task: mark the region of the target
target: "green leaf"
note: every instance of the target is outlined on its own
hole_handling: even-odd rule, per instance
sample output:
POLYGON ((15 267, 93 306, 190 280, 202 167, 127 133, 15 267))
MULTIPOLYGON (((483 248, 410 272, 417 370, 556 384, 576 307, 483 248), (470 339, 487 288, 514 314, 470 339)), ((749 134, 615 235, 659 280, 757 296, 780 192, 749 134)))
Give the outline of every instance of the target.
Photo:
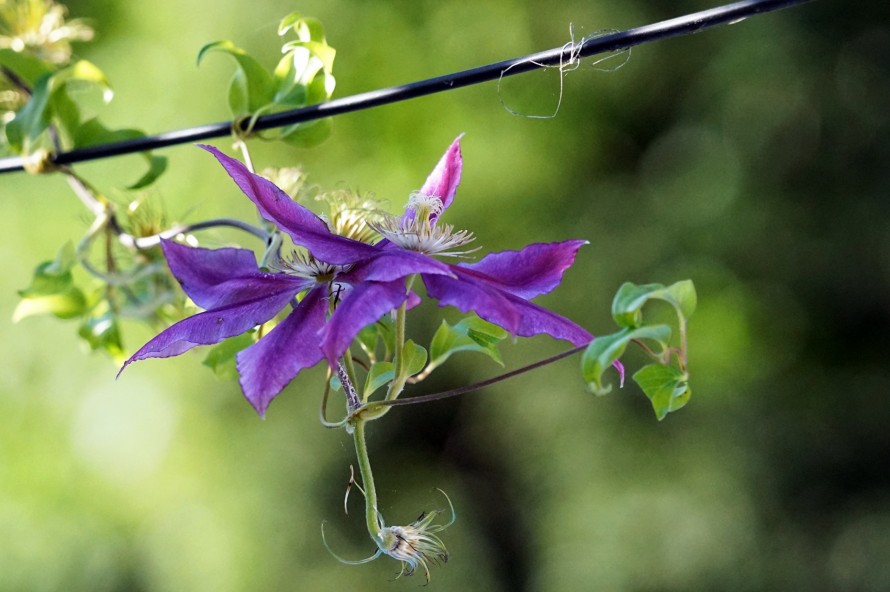
POLYGON ((395 336, 393 320, 389 316, 385 316, 376 322, 363 328, 358 335, 359 343, 366 353, 373 359, 377 346, 378 340, 383 343, 385 350, 384 359, 391 359, 394 350, 395 336))
POLYGON ((236 366, 236 354, 254 344, 253 331, 250 331, 241 335, 229 338, 214 346, 209 350, 202 364, 212 369, 215 375, 219 378, 225 380, 234 380, 239 377, 236 366))
POLYGON ((62 319, 71 319, 82 315, 86 307, 86 299, 82 292, 76 287, 71 287, 68 291, 50 295, 40 296, 26 296, 19 302, 14 311, 12 318, 13 322, 17 322, 27 317, 46 314, 51 314, 62 319))
POLYGON ((79 121, 79 114, 76 105, 67 94, 68 87, 73 84, 82 83, 98 86, 101 91, 105 102, 112 100, 113 92, 104 74, 97 66, 85 60, 81 60, 68 67, 41 78, 37 81, 32 89, 31 98, 25 106, 17 112, 14 119, 7 125, 6 132, 10 145, 20 150, 28 148, 49 126, 54 116, 58 118, 72 134, 79 121))
POLYGON ((74 286, 71 270, 76 262, 74 246, 68 241, 60 250, 54 260, 41 263, 35 270, 31 285, 18 293, 23 299, 17 306, 13 314, 13 321, 17 322, 26 317, 42 314, 52 314, 60 318, 67 319, 82 315, 88 307, 86 298, 81 290, 74 286))
POLYGON ((392 362, 383 362, 378 362, 372 365, 368 373, 363 393, 363 397, 366 399, 372 395, 379 388, 393 380, 395 374, 392 362))
POLYGON ((229 107, 235 117, 257 112, 273 103, 277 88, 276 79, 258 62, 244 50, 234 45, 231 41, 223 40, 205 45, 198 53, 197 62, 200 63, 206 54, 212 51, 218 51, 229 54, 236 60, 238 67, 231 81, 229 91, 229 107))
POLYGON ((691 391, 688 385, 688 376, 676 368, 657 364, 652 364, 643 367, 633 375, 633 379, 640 387, 650 400, 658 421, 663 420, 668 414, 681 408, 687 403, 691 395, 691 391))
POLYGON ((666 301, 676 308, 678 312, 684 319, 688 319, 694 311, 696 306, 696 294, 694 286, 691 280, 684 280, 667 287, 658 283, 639 285, 627 282, 620 287, 613 300, 612 307, 612 315, 617 324, 622 327, 639 327, 642 323, 642 308, 651 298, 666 301))
POLYGON ((294 12, 282 19, 278 31, 279 36, 285 35, 288 30, 293 30, 300 41, 310 41, 325 42, 325 37, 324 27, 319 19, 312 17, 303 17, 299 12, 294 12))
POLYGON ((641 327, 634 329, 626 327, 613 334, 597 337, 587 348, 582 356, 582 373, 592 393, 603 396, 611 391, 612 385, 603 385, 602 378, 604 373, 617 360, 622 356, 628 344, 633 340, 645 339, 652 340, 660 344, 662 349, 666 348, 671 335, 671 328, 667 325, 655 325, 641 327))
POLYGON ((508 336, 507 331, 476 316, 469 316, 453 326, 444 320, 434 335, 430 345, 430 363, 427 369, 428 372, 444 363, 452 354, 462 351, 473 351, 485 354, 503 367, 503 362, 497 347, 500 342, 508 336))
POLYGON ((403 377, 410 377, 422 371, 427 361, 427 352, 425 348, 415 343, 410 339, 406 341, 402 350, 402 371, 403 377))
POLYGON ((323 42, 309 41, 292 41, 283 45, 282 50, 286 56, 291 56, 297 73, 304 82, 308 82, 320 70, 326 73, 331 74, 337 50, 323 42))
POLYGON ((53 78, 53 83, 54 89, 72 83, 85 82, 98 87, 101 90, 103 102, 107 103, 111 101, 113 97, 113 90, 104 73, 97 66, 86 60, 79 60, 67 68, 58 72, 53 78))
POLYGON ((145 188, 153 183, 166 171, 168 163, 167 157, 163 156, 154 155, 148 152, 140 153, 148 164, 148 170, 133 184, 126 188, 130 190, 137 190, 145 188))
MULTIPOLYGON (((72 138, 74 146, 78 148, 109 143, 118 142, 145 137, 145 133, 137 129, 128 128, 112 130, 106 127, 96 118, 91 118, 78 127, 72 138)), ((137 190, 147 187, 160 177, 167 168, 167 157, 153 155, 151 152, 143 152, 139 154, 147 161, 148 169, 134 184, 127 186, 128 190, 137 190)))
POLYGON ((117 317, 108 309, 97 315, 85 319, 78 331, 79 336, 88 343, 92 351, 105 351, 116 363, 123 363, 127 357, 123 347, 120 329, 117 317))
POLYGON ((333 121, 331 117, 318 120, 297 124, 283 128, 273 137, 265 139, 277 139, 296 147, 305 148, 313 147, 321 143, 330 136, 333 126, 333 121))
POLYGON ((51 81, 52 75, 47 75, 37 81, 31 90, 31 99, 16 113, 14 118, 6 125, 6 132, 7 140, 11 147, 20 151, 25 149, 26 144, 32 143, 49 126, 50 118, 47 108, 51 91, 51 81))

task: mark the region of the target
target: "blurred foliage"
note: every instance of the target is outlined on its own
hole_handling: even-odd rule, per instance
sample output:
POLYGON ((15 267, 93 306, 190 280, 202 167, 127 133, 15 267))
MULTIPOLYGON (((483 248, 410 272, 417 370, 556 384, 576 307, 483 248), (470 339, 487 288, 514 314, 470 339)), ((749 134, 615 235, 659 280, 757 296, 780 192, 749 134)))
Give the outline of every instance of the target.
MULTIPOLYGON (((889 71, 890 11, 884 4, 816 2, 704 33, 636 48, 628 64, 613 74, 582 68, 569 74, 559 116, 544 122, 511 116, 500 104, 493 83, 337 118, 330 140, 311 151, 258 145, 253 157, 261 166, 302 164, 315 184, 370 190, 398 208, 455 133, 464 132, 464 178, 451 223, 472 230, 488 250, 572 237, 590 239, 559 291, 540 300, 598 333, 610 332, 609 299, 621 283, 693 278, 700 297, 688 343, 697 397, 680 413, 658 423, 640 395, 589 398, 573 360, 450 402, 396 410, 370 429, 369 440, 385 514, 408 522, 444 488, 458 509, 458 522, 444 534, 454 559, 433 575, 438 590, 886 590, 890 584, 890 404, 890 378, 882 345, 890 328, 889 71)), ((200 365, 201 354, 137 367, 116 383, 106 358, 77 353, 77 340, 46 317, 6 325, 0 390, 0 590, 285 590, 414 588, 417 579, 393 581, 393 564, 342 567, 322 549, 318 526, 326 518, 333 549, 350 558, 367 556, 358 504, 344 517, 342 503, 353 455, 348 439, 317 424, 322 372, 296 380, 264 422, 259 422, 232 383, 218 381, 200 365)), ((561 2, 545 10, 533 2, 307 0, 294 8, 321 19, 338 54, 337 97, 418 79, 564 44, 570 22, 589 31, 626 28, 710 6, 703 2, 561 2)), ((232 38, 254 55, 276 55, 280 1, 232 2, 79 0, 68 2, 70 17, 87 19, 97 32, 94 43, 74 46, 75 57, 101 65, 118 97, 102 109, 103 121, 157 132, 226 119, 230 64, 220 58, 194 67, 196 53, 209 39, 232 38)), ((0 315, 8 320, 35 266, 84 233, 82 207, 59 178, 18 175, 0 178, 0 250, 6 265, 0 315)), ((255 215, 217 167, 195 148, 169 148, 170 170, 151 188, 174 218, 195 210, 200 217, 255 215)), ((499 372, 492 360, 468 358, 424 382, 424 393, 499 372)), ((558 351, 561 346, 544 339, 500 347, 507 369, 558 351)), ((82 166, 89 177, 132 183, 127 157, 82 166)), ((410 328, 428 343, 442 320, 430 313, 428 324, 410 328)), ((141 343, 136 327, 126 348, 141 343)))

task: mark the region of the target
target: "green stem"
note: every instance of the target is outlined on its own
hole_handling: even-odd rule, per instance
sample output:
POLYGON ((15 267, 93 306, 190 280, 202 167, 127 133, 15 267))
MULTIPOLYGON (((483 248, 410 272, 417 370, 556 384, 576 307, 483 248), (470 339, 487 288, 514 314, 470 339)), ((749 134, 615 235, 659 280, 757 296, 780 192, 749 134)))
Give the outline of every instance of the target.
POLYGON ((407 303, 403 303, 397 310, 396 314, 395 325, 394 380, 390 383, 385 400, 395 400, 403 390, 407 378, 404 374, 404 358, 403 351, 405 340, 405 335, 406 313, 407 303))
POLYGON ((347 375, 353 386, 357 385, 356 378, 356 374, 354 362, 353 358, 349 349, 343 354, 343 364, 346 371, 347 375))
POLYGON ((687 370, 687 343, 686 324, 686 320, 678 308, 677 312, 678 316, 678 331, 680 335, 680 353, 678 357, 678 363, 681 371, 685 373, 687 370))
POLYGON ((245 165, 251 173, 255 173, 254 167, 252 161, 246 142, 242 138, 238 138, 234 145, 234 147, 242 152, 242 157, 244 161, 245 165))
POLYGON ((377 504, 377 495, 370 463, 365 437, 365 421, 359 418, 355 421, 353 434, 358 462, 363 484, 366 507, 366 520, 368 531, 378 546, 382 539, 382 531, 377 504))

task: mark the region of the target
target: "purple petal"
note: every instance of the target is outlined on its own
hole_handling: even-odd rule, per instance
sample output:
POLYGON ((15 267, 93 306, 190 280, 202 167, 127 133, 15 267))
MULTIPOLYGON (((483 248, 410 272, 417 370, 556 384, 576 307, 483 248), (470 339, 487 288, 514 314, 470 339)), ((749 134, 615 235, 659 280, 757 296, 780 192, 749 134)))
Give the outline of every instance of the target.
POLYGON ((208 345, 217 343, 229 337, 239 335, 254 327, 267 321, 283 309, 296 293, 292 288, 275 293, 206 311, 180 321, 171 326, 149 341, 125 362, 118 375, 132 362, 149 358, 168 357, 179 355, 199 345, 208 345))
POLYGON ((165 239, 161 244, 169 267, 187 295, 201 308, 213 309, 287 291, 295 294, 315 283, 310 279, 300 278, 280 273, 266 273, 259 270, 253 252, 245 249, 227 248, 213 250, 185 246, 165 239))
POLYGON ((346 294, 323 330, 321 348, 330 363, 334 363, 347 349, 354 338, 362 328, 376 321, 384 314, 400 306, 408 297, 404 280, 399 280, 392 282, 370 282, 357 285, 346 294))
POLYGON ((541 243, 528 245, 519 251, 506 251, 490 254, 476 263, 458 264, 461 269, 482 273, 486 277, 479 278, 522 298, 528 299, 550 292, 561 283, 563 274, 573 263, 579 248, 588 242, 581 239, 556 243, 541 243))
POLYGON ((269 404, 302 370, 313 366, 323 359, 323 355, 319 346, 319 331, 324 327, 326 308, 325 289, 319 288, 310 291, 289 316, 255 344, 237 354, 237 363, 242 389, 247 399, 260 415, 264 416, 269 404))
POLYGON ((369 257, 377 251, 373 246, 333 234, 319 217, 309 210, 296 202, 270 181, 249 171, 241 162, 226 155, 214 147, 205 145, 200 145, 215 156, 238 186, 257 207, 264 218, 274 223, 289 235, 295 243, 308 249, 316 259, 330 263, 344 265, 369 257))
POLYGON ((356 283, 366 281, 390 282, 414 274, 420 274, 453 275, 449 265, 418 252, 397 248, 378 251, 372 258, 357 264, 347 273, 337 279, 347 283, 356 283))
MULTIPOLYGON (((422 195, 439 197, 443 204, 443 211, 451 205, 461 178, 462 164, 462 157, 460 149, 460 140, 463 134, 461 134, 452 143, 441 158, 419 191, 422 195)), ((413 220, 415 213, 412 207, 405 211, 402 219, 413 220)), ((432 216, 431 221, 435 220, 438 216, 432 216)))
POLYGON ((423 276, 429 295, 439 301, 440 306, 451 305, 464 312, 473 311, 482 318, 502 327, 512 334, 520 336, 530 336, 540 334, 548 334, 555 338, 565 340, 579 346, 590 342, 593 337, 584 329, 568 319, 496 287, 488 282, 480 281, 474 276, 455 267, 457 280, 444 276, 423 276))

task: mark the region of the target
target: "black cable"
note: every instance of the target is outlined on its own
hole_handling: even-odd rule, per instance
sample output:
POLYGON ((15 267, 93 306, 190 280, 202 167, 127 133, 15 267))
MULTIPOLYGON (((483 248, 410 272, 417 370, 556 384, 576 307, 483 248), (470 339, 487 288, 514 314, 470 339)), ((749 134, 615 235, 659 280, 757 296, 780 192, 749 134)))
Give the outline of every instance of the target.
MULTIPOLYGON (((363 93, 301 108, 262 116, 258 118, 252 129, 258 131, 286 126, 384 105, 519 74, 543 67, 569 63, 576 59, 628 48, 654 41, 695 33, 718 25, 740 21, 751 16, 805 3, 812 0, 745 0, 620 32, 585 39, 580 42, 526 56, 407 84, 363 93)), ((221 122, 140 138, 77 149, 55 155, 52 160, 57 166, 150 150, 230 135, 233 122, 221 122)), ((0 174, 24 169, 22 157, 0 159, 0 174)))

